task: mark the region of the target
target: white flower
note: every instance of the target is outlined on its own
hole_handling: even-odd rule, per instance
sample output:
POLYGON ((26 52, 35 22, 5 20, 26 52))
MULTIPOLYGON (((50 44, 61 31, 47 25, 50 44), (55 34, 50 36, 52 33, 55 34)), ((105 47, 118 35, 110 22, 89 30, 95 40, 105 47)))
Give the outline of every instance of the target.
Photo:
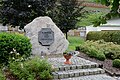
POLYGON ((14 52, 12 51, 9 53, 12 54, 14 52))
POLYGON ((21 60, 25 60, 22 58, 21 56, 21 60))
POLYGON ((55 69, 54 65, 52 65, 52 69, 55 69))
POLYGON ((16 59, 14 57, 11 59, 16 59))
POLYGON ((23 68, 23 63, 19 64, 21 65, 21 68, 23 68))
POLYGON ((18 53, 16 53, 16 55, 21 55, 18 53))
POLYGON ((18 59, 14 60, 17 61, 21 61, 18 59))
POLYGON ((16 51, 13 47, 13 51, 16 52, 16 51))
POLYGON ((31 5, 28 5, 28 7, 31 7, 31 5))

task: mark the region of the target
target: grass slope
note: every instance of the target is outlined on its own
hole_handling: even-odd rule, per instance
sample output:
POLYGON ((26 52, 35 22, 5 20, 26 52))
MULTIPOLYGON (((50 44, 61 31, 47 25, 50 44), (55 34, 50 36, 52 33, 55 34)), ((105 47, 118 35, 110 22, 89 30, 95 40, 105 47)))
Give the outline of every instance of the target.
POLYGON ((68 37, 69 45, 67 50, 70 51, 75 50, 75 47, 81 45, 79 44, 83 44, 84 43, 84 39, 83 39, 78 36, 70 36, 68 37))

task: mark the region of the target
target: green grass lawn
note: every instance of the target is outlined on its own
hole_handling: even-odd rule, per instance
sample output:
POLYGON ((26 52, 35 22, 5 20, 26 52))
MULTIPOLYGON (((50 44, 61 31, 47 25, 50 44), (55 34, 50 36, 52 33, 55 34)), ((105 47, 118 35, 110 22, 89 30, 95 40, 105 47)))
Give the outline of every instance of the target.
POLYGON ((84 39, 83 39, 78 36, 70 36, 68 37, 69 45, 67 51, 71 51, 75 50, 75 47, 80 45, 80 44, 84 43, 84 39))

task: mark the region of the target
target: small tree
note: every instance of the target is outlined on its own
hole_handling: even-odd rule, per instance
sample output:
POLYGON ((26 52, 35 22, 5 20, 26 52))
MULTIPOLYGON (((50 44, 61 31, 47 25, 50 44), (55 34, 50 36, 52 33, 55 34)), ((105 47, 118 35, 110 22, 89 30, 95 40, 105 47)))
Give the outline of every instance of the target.
POLYGON ((78 17, 82 17, 85 12, 85 10, 83 10, 84 8, 85 7, 81 6, 82 2, 78 3, 77 0, 60 0, 59 4, 60 3, 58 6, 58 14, 57 12, 58 16, 57 14, 58 18, 57 20, 59 21, 56 21, 57 24, 62 31, 66 34, 66 39, 67 37, 67 32, 71 29, 75 29, 76 27, 77 20, 78 21, 82 18, 78 18, 78 17))
POLYGON ((2 0, 1 5, 1 17, 0 15, 3 25, 4 25, 8 24, 14 26, 12 27, 19 26, 20 26, 21 29, 23 29, 25 25, 32 21, 33 19, 39 16, 48 16, 52 17, 53 16, 52 13, 54 9, 56 0, 2 0))

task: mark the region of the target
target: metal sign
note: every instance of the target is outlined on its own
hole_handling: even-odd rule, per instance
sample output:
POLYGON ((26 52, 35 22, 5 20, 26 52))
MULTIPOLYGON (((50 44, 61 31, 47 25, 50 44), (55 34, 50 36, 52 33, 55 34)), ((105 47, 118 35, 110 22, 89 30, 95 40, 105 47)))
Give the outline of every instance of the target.
POLYGON ((50 29, 52 28, 42 28, 41 31, 38 32, 38 40, 41 45, 46 46, 50 46, 54 41, 54 32, 50 29))

